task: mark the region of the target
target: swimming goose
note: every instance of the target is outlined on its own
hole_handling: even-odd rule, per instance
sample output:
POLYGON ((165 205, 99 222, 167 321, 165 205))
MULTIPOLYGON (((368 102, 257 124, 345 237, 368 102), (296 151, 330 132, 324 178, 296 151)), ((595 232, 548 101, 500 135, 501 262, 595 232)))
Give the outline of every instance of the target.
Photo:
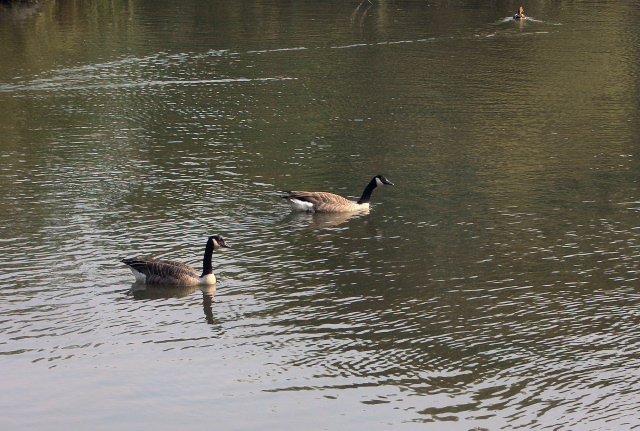
POLYGON ((515 20, 526 19, 526 17, 524 13, 523 7, 520 7, 519 10, 519 12, 514 15, 513 18, 515 20))
POLYGON ((212 255, 215 248, 224 247, 228 248, 230 247, 220 235, 213 235, 208 238, 205 249, 203 260, 203 270, 201 275, 192 267, 183 263, 175 261, 163 260, 127 258, 120 261, 129 266, 137 282, 146 284, 157 285, 185 286, 190 285, 211 285, 217 282, 212 270, 212 255))
POLYGON ((377 186, 384 185, 394 185, 382 175, 376 175, 369 183, 365 189, 360 199, 356 202, 351 201, 335 194, 324 192, 286 191, 287 195, 282 196, 289 204, 294 211, 318 212, 320 213, 351 212, 365 210, 369 209, 371 193, 377 186))

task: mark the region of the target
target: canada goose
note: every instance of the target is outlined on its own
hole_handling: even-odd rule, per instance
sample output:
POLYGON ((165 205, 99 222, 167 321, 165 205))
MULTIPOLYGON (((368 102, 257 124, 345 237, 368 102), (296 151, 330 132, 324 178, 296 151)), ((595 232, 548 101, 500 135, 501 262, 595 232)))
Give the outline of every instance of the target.
POLYGON ((360 199, 356 202, 351 201, 335 194, 324 192, 286 191, 287 195, 282 196, 289 204, 293 210, 299 211, 327 213, 336 212, 351 212, 369 209, 371 193, 376 187, 384 184, 389 185, 394 185, 382 175, 376 175, 369 183, 364 190, 360 199))
POLYGON ((513 18, 515 20, 517 20, 526 19, 526 15, 524 13, 523 7, 520 7, 519 10, 519 12, 514 15, 513 18))
POLYGON ((127 258, 120 261, 129 266, 137 282, 146 284, 157 285, 177 286, 198 285, 211 285, 216 283, 216 278, 212 270, 212 255, 215 248, 224 247, 228 248, 230 247, 220 235, 213 235, 208 238, 205 249, 203 260, 203 270, 201 275, 192 267, 183 263, 175 261, 163 260, 127 258))

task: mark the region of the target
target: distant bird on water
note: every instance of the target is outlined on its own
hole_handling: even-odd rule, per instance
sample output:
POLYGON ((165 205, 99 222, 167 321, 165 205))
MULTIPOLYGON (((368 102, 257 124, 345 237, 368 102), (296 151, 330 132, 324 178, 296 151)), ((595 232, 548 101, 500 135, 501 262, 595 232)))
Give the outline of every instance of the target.
POLYGON ((212 285, 216 283, 216 279, 212 269, 212 256, 214 249, 221 247, 229 248, 230 247, 220 235, 213 235, 208 238, 205 249, 203 260, 203 269, 201 275, 192 267, 181 262, 166 260, 127 258, 120 261, 129 266, 137 282, 146 284, 172 286, 205 285, 212 285))
POLYGON ((324 213, 351 212, 365 210, 369 209, 370 204, 371 192, 379 185, 395 185, 382 175, 376 175, 369 183, 364 190, 360 198, 357 202, 351 201, 333 193, 323 192, 291 191, 285 191, 286 195, 282 196, 289 204, 294 211, 300 211, 324 213))
POLYGON ((519 10, 519 12, 514 15, 513 18, 515 20, 517 20, 526 19, 526 15, 524 13, 523 7, 520 7, 519 10))

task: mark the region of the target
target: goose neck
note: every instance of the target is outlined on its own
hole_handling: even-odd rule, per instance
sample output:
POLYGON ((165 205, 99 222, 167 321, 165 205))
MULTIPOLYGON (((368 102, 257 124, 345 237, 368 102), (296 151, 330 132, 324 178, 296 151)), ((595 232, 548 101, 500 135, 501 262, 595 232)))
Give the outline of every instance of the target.
POLYGON ((356 202, 359 204, 369 203, 370 201, 371 195, 373 191, 377 186, 377 183, 375 178, 373 179, 372 179, 363 192, 361 198, 356 202))
POLYGON ((214 245, 213 240, 210 239, 206 245, 205 251, 203 259, 203 271, 201 277, 208 275, 213 273, 212 265, 212 257, 214 249, 214 245))

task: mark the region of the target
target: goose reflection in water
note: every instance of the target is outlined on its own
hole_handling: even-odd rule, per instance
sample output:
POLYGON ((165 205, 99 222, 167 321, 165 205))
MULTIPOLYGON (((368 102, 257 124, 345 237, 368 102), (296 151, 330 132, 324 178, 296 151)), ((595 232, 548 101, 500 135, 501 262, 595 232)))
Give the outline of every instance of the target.
POLYGON ((175 286, 149 285, 134 283, 131 288, 126 294, 136 300, 152 300, 159 299, 182 298, 187 296, 198 290, 202 291, 203 299, 203 307, 206 320, 208 324, 215 324, 212 309, 212 300, 216 289, 215 285, 211 285, 199 286, 195 285, 191 286, 175 286))
POLYGON ((369 215, 369 210, 361 210, 361 211, 338 213, 317 213, 295 212, 290 213, 284 220, 288 219, 291 226, 295 228, 305 229, 310 228, 320 228, 335 227, 353 219, 369 215))

